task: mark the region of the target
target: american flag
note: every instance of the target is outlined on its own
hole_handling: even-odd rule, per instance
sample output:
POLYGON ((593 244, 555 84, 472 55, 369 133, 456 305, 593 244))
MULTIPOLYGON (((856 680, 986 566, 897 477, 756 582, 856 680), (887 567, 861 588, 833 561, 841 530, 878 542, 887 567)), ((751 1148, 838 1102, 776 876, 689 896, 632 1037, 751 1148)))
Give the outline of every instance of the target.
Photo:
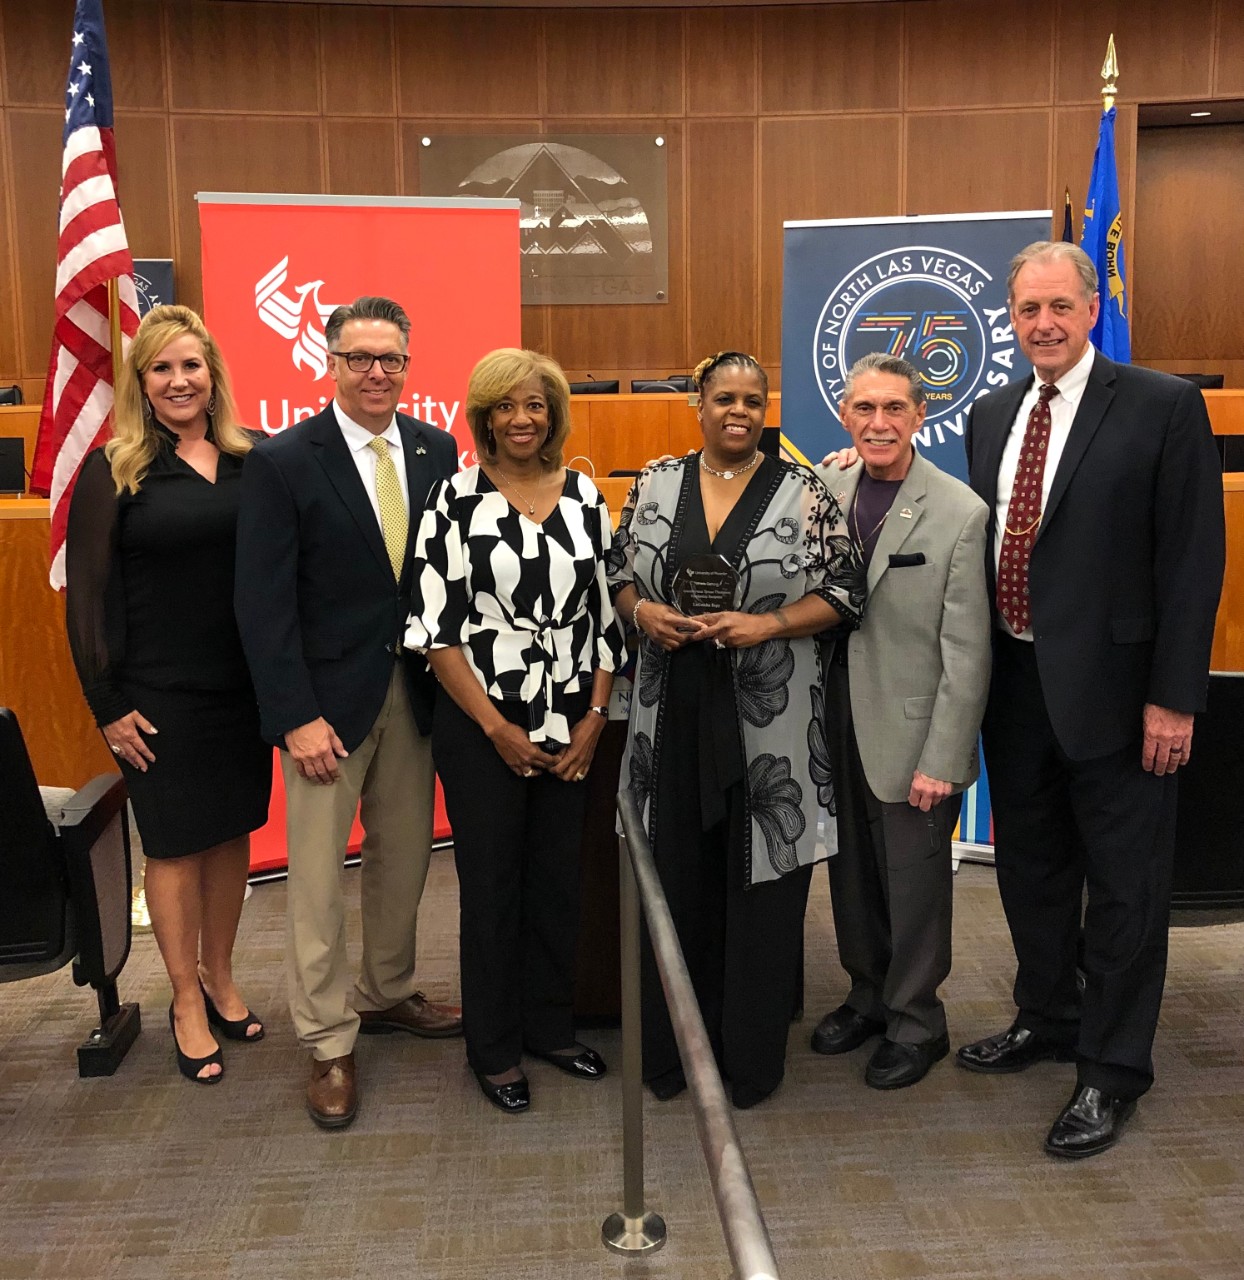
POLYGON ((44 401, 35 452, 31 489, 51 498, 51 586, 64 587, 64 544, 70 497, 83 459, 92 448, 108 439, 114 397, 108 282, 116 279, 123 353, 140 322, 132 261, 118 204, 112 94, 101 0, 77 0, 66 99, 55 306, 56 318, 44 401))

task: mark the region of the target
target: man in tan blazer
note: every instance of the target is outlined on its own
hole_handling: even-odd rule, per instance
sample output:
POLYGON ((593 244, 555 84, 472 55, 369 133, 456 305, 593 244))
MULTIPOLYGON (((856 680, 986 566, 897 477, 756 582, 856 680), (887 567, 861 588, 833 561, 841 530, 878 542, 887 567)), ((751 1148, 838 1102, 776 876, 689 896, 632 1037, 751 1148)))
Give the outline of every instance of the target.
POLYGON ((924 388, 917 369, 901 359, 879 352, 860 359, 848 373, 840 413, 860 458, 848 470, 818 470, 842 507, 867 566, 868 598, 861 628, 825 644, 825 719, 840 851, 828 864, 840 961, 852 981, 845 1003, 822 1018, 812 1037, 812 1049, 824 1054, 848 1053, 876 1034, 884 1034, 864 1073, 873 1088, 892 1089, 915 1084, 949 1049, 945 1012, 936 990, 950 971, 952 892, 951 838, 959 808, 956 796, 978 776, 977 742, 990 676, 990 617, 984 561, 988 508, 966 485, 940 471, 916 452, 911 440, 925 418, 924 388))

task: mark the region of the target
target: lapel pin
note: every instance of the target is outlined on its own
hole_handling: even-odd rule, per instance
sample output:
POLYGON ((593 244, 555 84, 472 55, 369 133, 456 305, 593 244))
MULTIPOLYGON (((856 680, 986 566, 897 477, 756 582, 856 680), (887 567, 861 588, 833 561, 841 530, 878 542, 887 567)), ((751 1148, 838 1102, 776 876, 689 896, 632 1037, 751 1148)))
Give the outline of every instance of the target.
POLYGON ((426 448, 422 445, 416 445, 415 451, 416 455, 420 456, 424 456, 427 452, 426 448))
POLYGON ((914 516, 910 508, 904 507, 899 511, 900 518, 910 519, 914 516))
POLYGON ((841 504, 845 501, 846 497, 845 491, 839 491, 836 496, 836 501, 841 504))

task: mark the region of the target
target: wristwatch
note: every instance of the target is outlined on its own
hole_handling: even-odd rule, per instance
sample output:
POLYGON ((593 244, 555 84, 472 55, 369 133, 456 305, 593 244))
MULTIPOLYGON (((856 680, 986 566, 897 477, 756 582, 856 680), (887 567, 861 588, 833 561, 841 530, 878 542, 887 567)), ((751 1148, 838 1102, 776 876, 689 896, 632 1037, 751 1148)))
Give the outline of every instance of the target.
POLYGON ((595 713, 608 721, 609 715, 609 711, 607 706, 603 705, 595 705, 589 707, 589 711, 595 713))

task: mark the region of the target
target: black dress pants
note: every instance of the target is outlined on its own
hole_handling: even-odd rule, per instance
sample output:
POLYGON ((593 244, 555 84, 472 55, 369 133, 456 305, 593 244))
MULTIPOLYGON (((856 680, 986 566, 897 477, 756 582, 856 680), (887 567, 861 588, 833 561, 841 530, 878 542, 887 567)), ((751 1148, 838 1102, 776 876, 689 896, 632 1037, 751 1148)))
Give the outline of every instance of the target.
MULTIPOLYGON (((568 1048, 575 1042, 573 1015, 573 975, 580 899, 579 872, 587 789, 583 783, 563 782, 546 772, 522 779, 509 768, 478 725, 445 694, 437 698, 433 734, 433 752, 452 830, 460 893, 460 967, 464 1031, 469 1066, 492 1076, 518 1065, 524 1047, 542 1053, 568 1048)), ((527 716, 524 704, 494 703, 508 719, 525 727, 527 716)), ((591 694, 586 690, 571 703, 571 723, 587 712, 591 694)))
POLYGON ((1033 644, 998 635, 984 738, 994 818, 997 879, 1018 963, 1014 992, 1018 1023, 1076 1050, 1079 1084, 1131 1099, 1144 1093, 1153 1082, 1152 1050, 1165 978, 1174 842, 1176 783, 1174 775, 1159 777, 1142 770, 1139 711, 1136 740, 1120 751, 1096 759, 1070 760, 1058 745, 1047 713, 1033 644), (1075 977, 1085 889, 1083 917, 1085 988, 1082 996, 1075 977))
MULTIPOLYGON (((719 754, 721 743, 709 740, 704 717, 704 686, 697 676, 697 665, 716 660, 713 655, 689 647, 672 656, 676 664, 665 686, 661 763, 655 783, 657 818, 654 860, 665 892, 706 1028, 723 1078, 730 1083, 734 1104, 747 1107, 772 1093, 783 1080, 791 1014, 797 999, 802 958, 803 924, 812 867, 799 867, 778 879, 744 887, 746 812, 742 781, 706 802, 703 792, 706 760, 719 754), (721 812, 721 820, 705 825, 705 807, 721 812)), ((646 927, 641 952, 644 1077, 651 1081, 679 1068, 681 1062, 646 927)))

